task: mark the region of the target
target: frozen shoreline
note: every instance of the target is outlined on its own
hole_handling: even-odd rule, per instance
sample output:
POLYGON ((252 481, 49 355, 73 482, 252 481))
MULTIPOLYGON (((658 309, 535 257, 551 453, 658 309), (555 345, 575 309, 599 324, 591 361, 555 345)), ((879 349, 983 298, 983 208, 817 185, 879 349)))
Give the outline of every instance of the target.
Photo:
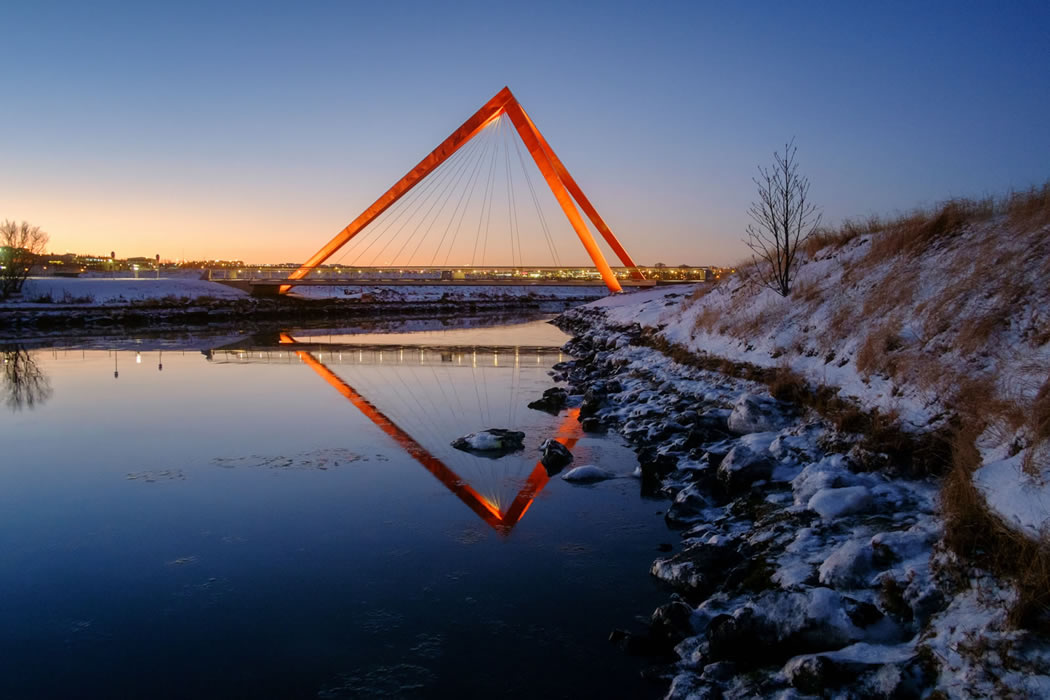
POLYGON ((152 279, 89 278, 30 278, 21 299, 0 303, 0 328, 8 338, 32 338, 60 334, 85 335, 123 331, 161 331, 166 332, 212 330, 235 326, 252 328, 275 325, 359 323, 388 317, 409 318, 439 318, 481 313, 533 311, 560 312, 571 304, 593 300, 604 295, 604 291, 564 287, 494 289, 490 288, 395 287, 355 288, 352 294, 315 293, 306 287, 307 293, 278 299, 255 299, 243 291, 219 283, 184 277, 152 279))
POLYGON ((938 544, 943 530, 936 480, 909 478, 882 456, 859 448, 857 436, 841 433, 815 415, 773 400, 764 386, 679 364, 640 342, 641 324, 659 328, 679 293, 657 290, 632 297, 617 297, 566 312, 558 322, 576 336, 565 348, 578 358, 560 368, 554 379, 567 381, 571 402, 578 402, 586 430, 616 429, 636 446, 643 488, 672 497, 667 522, 683 530, 681 548, 654 563, 651 573, 675 589, 674 600, 656 610, 647 633, 614 635, 626 651, 678 658, 666 671, 672 698, 828 693, 835 696, 918 697, 936 689, 951 697, 1000 694, 1005 687, 1022 696, 1042 696, 1050 686, 1047 640, 1009 627, 1006 620, 1012 589, 986 575, 963 586, 949 574, 951 559, 938 544))
MULTIPOLYGON (((27 280, 20 298, 0 303, 0 308, 30 309, 64 307, 118 306, 175 299, 242 300, 250 298, 247 292, 220 282, 200 279, 197 270, 192 273, 166 277, 32 277, 27 280)), ((301 300, 360 302, 364 301, 413 303, 446 301, 525 300, 595 300, 608 295, 604 287, 556 286, 450 286, 378 285, 357 284, 330 286, 303 286, 293 290, 293 298, 301 300)))

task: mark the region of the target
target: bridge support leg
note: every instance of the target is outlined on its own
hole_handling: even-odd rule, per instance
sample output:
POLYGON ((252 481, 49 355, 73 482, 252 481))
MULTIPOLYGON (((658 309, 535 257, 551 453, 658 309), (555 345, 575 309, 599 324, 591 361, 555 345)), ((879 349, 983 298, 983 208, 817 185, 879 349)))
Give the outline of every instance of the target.
POLYGON ((514 125, 518 133, 569 221, 601 275, 604 282, 611 292, 616 293, 623 291, 620 284, 575 206, 571 196, 543 148, 539 139, 538 131, 527 117, 515 99, 507 104, 504 109, 514 125))

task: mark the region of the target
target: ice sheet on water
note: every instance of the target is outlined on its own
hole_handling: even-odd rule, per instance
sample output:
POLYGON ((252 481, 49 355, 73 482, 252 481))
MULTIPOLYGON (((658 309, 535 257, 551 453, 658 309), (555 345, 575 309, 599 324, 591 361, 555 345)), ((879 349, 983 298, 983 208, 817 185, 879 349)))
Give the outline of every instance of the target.
POLYGON ((218 466, 231 469, 239 467, 284 470, 326 470, 358 462, 379 461, 387 461, 387 457, 378 454, 370 456, 358 454, 344 448, 331 448, 308 451, 289 456, 279 455, 272 456, 254 455, 235 457, 216 457, 211 462, 218 466))

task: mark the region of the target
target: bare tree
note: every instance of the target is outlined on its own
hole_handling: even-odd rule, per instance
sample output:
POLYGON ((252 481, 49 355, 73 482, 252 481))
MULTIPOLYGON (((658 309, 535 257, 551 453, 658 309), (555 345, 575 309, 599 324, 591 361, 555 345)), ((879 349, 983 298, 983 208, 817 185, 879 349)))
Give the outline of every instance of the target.
POLYGON ((753 179, 758 188, 758 201, 751 204, 749 214, 754 223, 748 225, 746 242, 752 253, 752 257, 760 283, 785 297, 789 295, 798 250, 801 243, 809 237, 820 223, 822 214, 809 200, 809 179, 799 174, 796 159, 797 148, 793 140, 786 144, 783 154, 775 151, 773 167, 769 169, 759 166, 759 176, 753 179))
POLYGON ((24 221, 20 224, 5 220, 0 226, 0 299, 5 299, 11 295, 20 292, 38 255, 42 254, 49 239, 48 235, 37 226, 33 226, 24 221))

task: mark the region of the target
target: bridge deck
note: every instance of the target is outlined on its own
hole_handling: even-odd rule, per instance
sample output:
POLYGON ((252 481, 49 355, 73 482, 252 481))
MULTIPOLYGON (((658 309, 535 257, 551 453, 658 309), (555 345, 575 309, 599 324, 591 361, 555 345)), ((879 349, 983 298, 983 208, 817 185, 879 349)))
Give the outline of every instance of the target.
POLYGON ((567 358, 560 348, 537 346, 390 346, 298 342, 276 346, 268 345, 260 346, 246 341, 204 351, 207 358, 216 364, 288 364, 302 362, 297 352, 308 351, 326 364, 337 365, 393 365, 485 367, 510 368, 525 364, 550 366, 567 358))
MULTIPOLYGON (((279 286, 283 285, 300 286, 460 286, 464 287, 483 286, 542 286, 571 287, 576 286, 599 287, 606 286, 602 280, 542 280, 520 279, 496 280, 488 279, 464 280, 420 279, 416 278, 402 279, 389 279, 333 278, 291 280, 285 279, 263 279, 228 280, 245 282, 255 286, 279 286)), ((621 286, 651 287, 657 284, 657 280, 621 280, 621 286)))

